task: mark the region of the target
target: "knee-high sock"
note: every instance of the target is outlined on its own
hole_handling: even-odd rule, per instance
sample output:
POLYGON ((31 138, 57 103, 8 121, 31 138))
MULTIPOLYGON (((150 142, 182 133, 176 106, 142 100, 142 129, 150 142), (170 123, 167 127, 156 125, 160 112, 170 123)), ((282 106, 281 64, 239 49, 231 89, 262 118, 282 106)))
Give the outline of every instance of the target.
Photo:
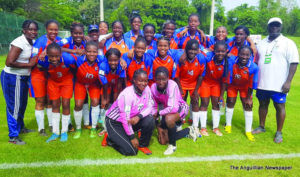
POLYGON ((189 120, 193 120, 193 116, 194 116, 192 113, 192 104, 190 104, 189 109, 190 117, 189 115, 189 120))
POLYGON ((103 128, 105 129, 103 130, 106 130, 105 119, 106 110, 104 109, 100 109, 100 117, 102 124, 103 128))
POLYGON ((81 129, 82 115, 83 110, 82 112, 82 110, 78 111, 75 111, 74 109, 74 117, 76 125, 76 129, 81 129))
POLYGON ((231 126, 232 119, 234 110, 234 108, 230 108, 226 107, 226 124, 227 126, 231 126))
POLYGON ((51 116, 52 114, 52 116, 53 133, 57 134, 58 136, 60 133, 60 113, 56 113, 52 112, 51 116))
POLYGON ((49 126, 52 126, 52 108, 46 108, 46 110, 48 121, 49 126))
POLYGON ((199 124, 200 115, 199 114, 201 113, 197 112, 191 112, 192 117, 193 119, 192 118, 193 122, 193 126, 198 128, 199 124))
POLYGON ((253 112, 251 111, 244 111, 245 121, 245 131, 247 132, 251 132, 252 128, 253 114, 253 112))
POLYGON ((100 112, 100 109, 98 104, 96 107, 94 107, 92 106, 91 114, 92 120, 92 128, 96 128, 97 122, 100 112))
POLYGON ((87 103, 86 102, 83 106, 82 112, 84 123, 84 125, 89 125, 89 104, 87 103))
POLYGON ((39 130, 44 129, 44 110, 35 110, 35 115, 38 127, 38 131, 41 131, 39 130))
POLYGON ((68 115, 62 115, 62 126, 61 133, 66 133, 68 131, 68 127, 70 118, 70 114, 68 115))
POLYGON ((218 110, 212 110, 212 116, 213 124, 213 128, 218 128, 219 127, 220 117, 220 111, 218 110))
POLYGON ((198 113, 200 118, 201 128, 206 128, 207 116, 207 111, 199 111, 198 113))

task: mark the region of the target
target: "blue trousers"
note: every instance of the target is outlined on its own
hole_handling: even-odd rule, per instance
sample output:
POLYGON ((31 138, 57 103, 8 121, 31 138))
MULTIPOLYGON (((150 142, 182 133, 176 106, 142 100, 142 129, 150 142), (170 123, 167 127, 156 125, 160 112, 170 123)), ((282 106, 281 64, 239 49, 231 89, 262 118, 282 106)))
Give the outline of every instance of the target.
POLYGON ((9 132, 9 137, 15 137, 19 136, 20 131, 24 126, 24 114, 26 109, 28 97, 28 89, 29 83, 28 85, 29 76, 22 76, 8 73, 3 70, 1 73, 1 83, 4 96, 6 103, 6 110, 7 120, 9 132))

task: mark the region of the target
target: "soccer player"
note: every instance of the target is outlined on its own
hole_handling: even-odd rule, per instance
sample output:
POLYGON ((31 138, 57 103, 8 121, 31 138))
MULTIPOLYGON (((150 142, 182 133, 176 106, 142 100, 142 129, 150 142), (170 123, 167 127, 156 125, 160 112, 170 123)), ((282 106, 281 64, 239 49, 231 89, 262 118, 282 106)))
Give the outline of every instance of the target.
POLYGON ((103 41, 105 42, 103 50, 105 55, 110 48, 115 48, 119 50, 120 51, 122 55, 127 52, 131 49, 133 48, 134 43, 131 39, 124 37, 123 33, 124 29, 124 26, 122 22, 120 21, 114 21, 112 24, 112 29, 113 37, 109 39, 105 40, 102 40, 100 44, 99 45, 101 46, 103 42, 103 41))
POLYGON ((142 22, 142 20, 140 16, 139 15, 135 15, 130 18, 131 30, 125 33, 124 36, 126 38, 131 39, 134 43, 135 41, 139 35, 144 35, 143 30, 140 29, 142 22))
POLYGON ((214 46, 217 41, 225 41, 229 46, 229 43, 235 38, 227 38, 228 32, 226 27, 222 26, 221 26, 216 29, 216 35, 214 36, 207 36, 206 45, 208 49, 209 47, 210 51, 214 51, 214 46))
POLYGON ((27 104, 28 92, 28 83, 31 69, 36 63, 35 59, 31 58, 31 54, 33 46, 33 40, 37 37, 38 25, 35 21, 31 20, 25 20, 22 25, 22 32, 23 34, 11 42, 9 51, 6 59, 5 66, 1 73, 1 81, 2 89, 4 97, 6 104, 6 114, 8 126, 9 136, 9 142, 18 145, 23 145, 26 143, 20 139, 19 136, 20 133, 26 133, 31 132, 25 128, 23 119, 27 104))
POLYGON ((163 30, 162 35, 170 39, 170 49, 178 49, 178 39, 174 33, 176 28, 176 22, 172 20, 168 20, 166 21, 165 21, 162 28, 163 30))
MULTIPOLYGON (((104 21, 100 21, 99 26, 99 37, 98 41, 99 43, 103 40, 105 41, 113 36, 112 33, 108 33, 109 26, 108 22, 104 21)), ((99 48, 98 51, 100 51, 99 55, 104 55, 103 50, 103 44, 101 49, 99 44, 99 48)))
POLYGON ((151 137, 155 126, 155 122, 153 117, 151 113, 153 106, 153 101, 150 89, 148 86, 148 78, 147 74, 144 70, 140 69, 134 72, 133 81, 133 85, 126 88, 121 92, 117 100, 113 104, 106 114, 106 124, 108 135, 107 140, 109 145, 111 146, 122 154, 127 156, 132 155, 137 155, 138 149, 147 155, 153 154, 148 148, 151 137), (139 139, 135 138, 134 132, 141 129, 141 135, 139 139))
POLYGON ((134 53, 132 58, 131 56, 130 58, 129 53, 125 53, 122 57, 127 63, 127 86, 128 86, 132 85, 133 77, 135 71, 139 69, 142 69, 147 72, 148 78, 150 80, 154 79, 153 78, 152 73, 150 73, 150 69, 151 67, 152 61, 147 53, 145 53, 146 49, 146 40, 142 37, 138 37, 135 42, 134 47, 134 53))
POLYGON ((244 45, 250 46, 250 44, 247 40, 247 38, 250 34, 250 32, 248 28, 245 26, 241 25, 237 27, 236 27, 234 31, 235 35, 235 38, 229 43, 229 47, 228 50, 229 56, 238 56, 238 52, 240 47, 244 45))
POLYGON ((223 99, 224 92, 227 86, 227 99, 226 104, 227 102, 226 113, 226 123, 225 130, 227 133, 231 133, 231 124, 234 107, 236 100, 237 94, 239 91, 241 101, 243 106, 245 119, 245 131, 246 136, 250 141, 254 141, 254 137, 251 132, 252 126, 253 117, 252 106, 253 106, 252 95, 253 89, 256 89, 258 82, 258 72, 259 70, 256 64, 250 59, 252 54, 252 49, 248 46, 241 46, 239 49, 238 56, 235 62, 229 62, 229 69, 230 74, 227 75, 227 80, 222 88, 221 93, 221 101, 223 99))
POLYGON ((146 48, 147 50, 150 49, 157 50, 157 38, 155 38, 155 26, 152 24, 147 23, 147 24, 144 25, 143 29, 144 33, 144 37, 147 43, 146 42, 147 46, 146 48))
POLYGON ((47 84, 47 90, 49 98, 52 102, 52 111, 53 133, 51 136, 46 142, 55 141, 60 135, 60 105, 62 105, 62 122, 61 137, 60 141, 67 141, 68 137, 67 130, 68 132, 68 125, 70 118, 70 100, 73 94, 73 75, 71 71, 70 72, 70 67, 73 67, 74 60, 73 56, 67 53, 62 53, 61 48, 59 44, 52 42, 47 48, 47 55, 44 60, 45 61, 40 60, 38 61, 39 65, 40 65, 46 69, 49 76, 47 84))
MULTIPOLYGON (((34 98, 36 102, 35 109, 35 115, 38 126, 39 133, 43 136, 47 136, 45 129, 44 122, 44 107, 47 106, 46 110, 50 132, 52 132, 52 122, 51 118, 52 110, 51 105, 52 105, 51 101, 47 97, 47 80, 44 69, 38 64, 32 68, 31 76, 30 81, 30 95, 34 98)), ((57 42, 62 39, 56 35, 58 35, 59 25, 56 20, 50 20, 45 23, 45 26, 47 33, 36 40, 34 44, 32 52, 32 55, 38 62, 37 57, 43 60, 46 54, 46 50, 47 46, 53 42, 57 42)))
POLYGON ((205 69, 206 61, 204 55, 200 54, 198 54, 199 48, 199 44, 197 40, 192 39, 187 42, 187 44, 185 50, 187 56, 187 60, 183 63, 179 63, 177 68, 175 80, 177 82, 181 95, 186 101, 188 93, 190 94, 191 100, 192 112, 189 114, 194 114, 192 115, 193 121, 193 125, 197 133, 199 134, 198 123, 199 125, 198 111, 199 113, 199 89, 202 81, 205 74, 205 69))
POLYGON ((153 110, 152 115, 157 118, 162 116, 161 120, 158 126, 158 139, 161 144, 165 144, 169 143, 168 147, 164 153, 164 155, 169 155, 173 154, 176 150, 176 141, 189 135, 195 142, 197 138, 197 134, 192 125, 191 127, 178 131, 176 131, 176 124, 181 124, 181 122, 185 117, 188 113, 189 108, 186 102, 182 98, 178 86, 175 81, 169 79, 169 73, 168 69, 162 66, 163 67, 158 67, 155 73, 155 83, 151 87, 151 92, 153 96, 154 101, 155 101, 153 110), (162 104, 163 108, 158 112, 158 104, 162 104))
POLYGON ((214 53, 208 53, 206 60, 207 60, 206 67, 206 73, 201 85, 200 89, 200 93, 201 101, 200 110, 197 114, 197 119, 192 122, 197 121, 197 125, 200 117, 201 129, 200 134, 204 136, 209 136, 206 128, 207 118, 207 110, 210 99, 212 104, 212 112, 213 132, 218 136, 223 136, 219 129, 220 116, 219 97, 220 99, 222 81, 225 81, 225 73, 227 73, 228 62, 235 59, 228 59, 227 54, 227 43, 223 40, 220 41, 217 41, 214 45, 214 53))
POLYGON ((76 124, 76 132, 74 136, 74 140, 80 138, 81 134, 82 111, 85 99, 87 94, 85 93, 88 91, 90 97, 91 105, 91 112, 92 126, 90 135, 91 139, 96 137, 96 126, 100 111, 99 103, 101 92, 101 88, 99 80, 99 76, 100 64, 104 62, 104 58, 98 55, 98 43, 92 41, 86 42, 86 55, 77 57, 75 62, 77 67, 76 76, 74 95, 75 95, 75 101, 74 116, 76 124))

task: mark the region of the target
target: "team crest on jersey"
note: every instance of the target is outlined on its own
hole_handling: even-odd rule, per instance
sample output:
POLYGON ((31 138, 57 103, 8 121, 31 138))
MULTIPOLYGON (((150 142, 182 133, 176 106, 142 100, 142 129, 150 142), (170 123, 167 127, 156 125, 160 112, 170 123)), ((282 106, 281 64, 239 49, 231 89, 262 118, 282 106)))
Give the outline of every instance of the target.
POLYGON ((61 72, 57 72, 57 77, 60 78, 62 77, 62 73, 61 72))
POLYGON ((241 75, 237 74, 235 74, 234 78, 237 79, 241 79, 241 75))
POLYGON ((122 48, 125 48, 125 45, 122 45, 122 48))
POLYGON ((98 69, 97 65, 95 68, 95 71, 99 70, 98 69))
POLYGON ((247 71, 244 71, 244 74, 247 74, 247 71))
POLYGON ((218 67, 218 71, 221 71, 223 69, 220 67, 218 67))
POLYGON ((168 62, 169 64, 171 62, 169 57, 168 62))
POLYGON ((138 106, 138 110, 141 111, 143 109, 144 105, 145 104, 139 104, 138 106))
POLYGON ((115 84, 115 79, 113 79, 112 78, 111 83, 115 84))
POLYGON ((196 61, 195 66, 198 66, 198 62, 197 63, 196 61))
POLYGON ((64 65, 62 65, 62 68, 66 68, 66 66, 64 65))
POLYGON ((144 65, 141 65, 141 69, 144 69, 144 65))
POLYGON ((68 43, 67 38, 66 40, 65 38, 61 40, 63 44, 64 44, 68 43))
POLYGON ((190 74, 192 77, 194 73, 192 69, 191 71, 188 71, 189 76, 190 74))

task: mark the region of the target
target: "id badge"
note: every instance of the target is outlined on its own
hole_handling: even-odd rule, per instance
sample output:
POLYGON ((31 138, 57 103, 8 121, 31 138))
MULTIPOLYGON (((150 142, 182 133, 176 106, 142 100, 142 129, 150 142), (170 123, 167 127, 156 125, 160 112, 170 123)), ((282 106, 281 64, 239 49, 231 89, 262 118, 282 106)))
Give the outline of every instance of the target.
POLYGON ((264 64, 267 64, 271 63, 272 55, 273 54, 266 54, 265 57, 264 64))

